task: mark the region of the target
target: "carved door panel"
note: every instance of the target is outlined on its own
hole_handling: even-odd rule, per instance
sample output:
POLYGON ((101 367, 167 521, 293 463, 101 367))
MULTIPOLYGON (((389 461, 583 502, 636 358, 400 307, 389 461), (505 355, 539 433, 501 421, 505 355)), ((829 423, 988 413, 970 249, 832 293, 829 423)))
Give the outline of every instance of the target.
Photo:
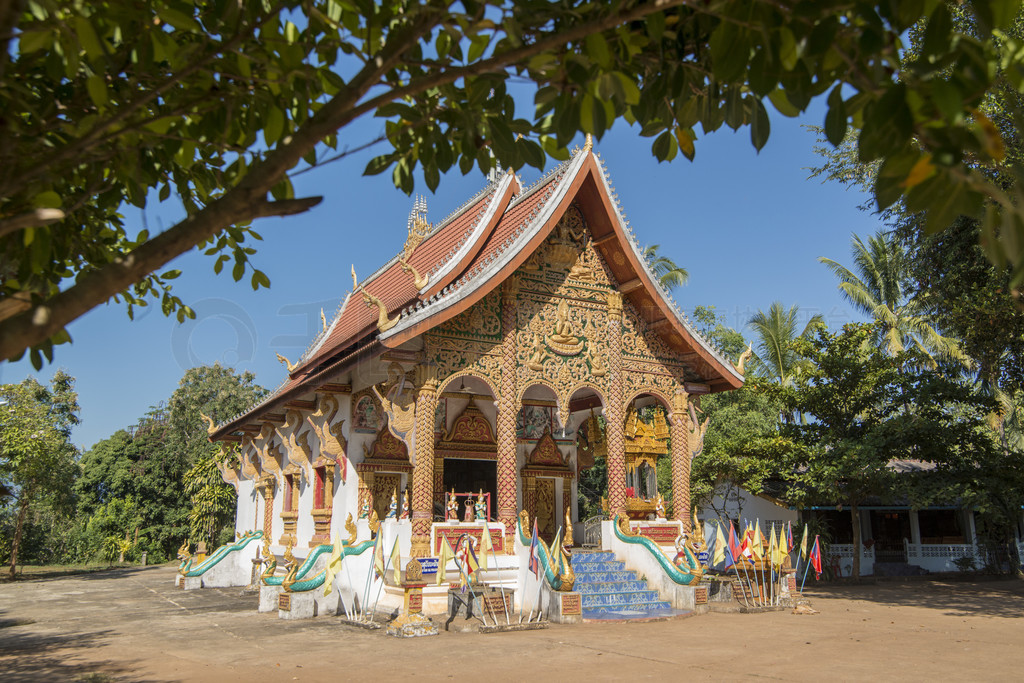
POLYGON ((555 480, 551 478, 537 478, 536 483, 536 492, 537 500, 536 504, 539 535, 549 543, 553 540, 557 527, 557 521, 555 502, 555 480))
POLYGON ((377 513, 378 519, 382 520, 386 518, 391 500, 393 494, 397 495, 400 478, 399 474, 388 474, 376 473, 374 477, 372 491, 372 504, 373 508, 377 513))

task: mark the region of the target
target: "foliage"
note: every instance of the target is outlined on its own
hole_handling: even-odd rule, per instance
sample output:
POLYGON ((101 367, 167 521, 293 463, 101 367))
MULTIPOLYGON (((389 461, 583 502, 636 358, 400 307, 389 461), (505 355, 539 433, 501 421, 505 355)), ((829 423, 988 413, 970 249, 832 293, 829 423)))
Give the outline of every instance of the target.
POLYGON ((215 458, 212 454, 203 454, 185 475, 185 494, 190 498, 191 506, 188 514, 189 520, 189 540, 193 542, 204 541, 212 545, 217 531, 233 520, 236 500, 236 492, 222 480, 215 458))
POLYGON ((78 405, 73 378, 61 370, 53 375, 49 388, 41 385, 31 377, 18 384, 0 385, 0 483, 17 494, 13 503, 17 510, 9 547, 10 569, 12 578, 15 572, 24 524, 34 500, 44 499, 56 510, 66 509, 70 504, 69 493, 77 471, 75 460, 77 451, 70 441, 70 430, 78 421, 78 405))
MULTIPOLYGON (((876 345, 877 325, 851 324, 835 335, 819 328, 816 337, 797 344, 814 365, 792 388, 779 390, 789 407, 813 418, 804 424, 784 425, 780 434, 790 457, 791 501, 800 505, 812 503, 849 505, 856 549, 861 543, 858 506, 869 497, 885 502, 900 497, 916 508, 940 501, 958 500, 970 507, 984 491, 977 480, 990 470, 996 451, 982 419, 992 404, 961 383, 923 367, 924 355, 912 349, 893 356, 876 345), (932 471, 902 475, 894 462, 901 460, 927 463, 932 471)), ((854 577, 859 576, 859 553, 854 553, 854 577)))
POLYGON ((199 507, 210 512, 209 501, 213 501, 216 515, 204 518, 206 526, 213 529, 205 538, 216 537, 220 526, 231 520, 223 514, 225 496, 234 496, 233 490, 218 478, 212 481, 200 463, 211 464, 217 448, 206 439, 206 429, 199 412, 226 419, 258 401, 266 391, 255 383, 252 373, 237 374, 229 368, 216 365, 189 369, 165 407, 152 408, 131 430, 121 430, 97 444, 82 456, 82 474, 77 487, 80 515, 93 516, 115 500, 133 500, 138 509, 139 541, 133 552, 148 551, 155 562, 171 556, 192 529, 190 496, 199 495, 204 503, 199 507))
POLYGON ((740 356, 747 347, 747 343, 741 334, 726 324, 726 317, 716 311, 714 306, 697 306, 694 310, 694 318, 698 324, 698 329, 703 336, 719 348, 733 363, 738 362, 740 356))
POLYGON ((884 232, 869 237, 867 246, 856 234, 852 238, 854 264, 854 271, 825 256, 819 258, 840 280, 839 288, 847 300, 878 323, 879 342, 891 355, 899 354, 912 344, 926 354, 931 365, 936 365, 933 356, 967 365, 971 364, 956 340, 939 334, 920 310, 919 299, 910 297, 910 263, 907 253, 895 237, 884 232))
POLYGON ((787 310, 777 301, 772 303, 767 313, 759 310, 751 319, 749 323, 755 334, 756 340, 752 365, 753 372, 769 377, 783 386, 790 386, 808 367, 807 361, 796 349, 795 344, 797 340, 807 338, 817 326, 825 324, 819 313, 811 317, 798 334, 799 307, 795 304, 787 310))
POLYGON ((671 258, 657 254, 661 246, 656 244, 644 247, 643 254, 653 272, 662 286, 668 290, 684 285, 688 282, 689 274, 686 269, 677 265, 671 258))
POLYGON ((989 240, 995 256, 1020 257, 1014 237, 1024 223, 1011 195, 977 169, 1005 159, 1000 129, 977 109, 996 88, 1018 88, 1024 80, 1024 50, 1004 29, 1011 28, 1020 3, 1000 0, 973 5, 970 32, 951 22, 947 6, 934 0, 861 5, 833 0, 798 4, 746 0, 550 3, 539 0, 463 4, 318 0, 259 3, 108 0, 94 3, 32 0, 0 17, 0 94, 9 113, 0 123, 0 272, 0 358, 17 357, 29 348, 35 365, 52 356, 52 344, 68 341, 65 325, 111 297, 122 297, 131 309, 157 298, 164 314, 192 315, 169 288, 177 270, 160 271, 171 259, 198 245, 213 257, 216 271, 230 261, 235 280, 249 275, 253 288, 270 284, 251 262, 254 218, 305 212, 320 198, 294 199, 289 175, 377 141, 350 139, 349 124, 368 113, 381 118, 390 150, 370 162, 366 173, 391 172, 396 185, 411 193, 417 166, 431 189, 449 168, 545 166, 546 156, 560 158, 578 130, 600 136, 620 118, 636 126, 661 161, 695 154, 696 126, 705 132, 748 125, 756 149, 770 137, 765 98, 783 115, 794 116, 827 93, 826 137, 838 145, 851 124, 859 130, 858 159, 882 162, 874 194, 883 208, 905 195, 910 210, 930 206, 929 224, 943 225, 959 212, 978 216, 987 197, 1003 209, 985 216, 986 235, 1002 222, 1002 240, 989 240), (176 194, 188 216, 158 235, 128 233, 119 212, 124 205, 144 206, 154 193, 161 202, 176 194), (536 108, 528 117, 517 111, 508 86, 513 79, 532 88, 536 108), (904 61, 904 33, 919 25, 923 38, 918 59, 904 61))

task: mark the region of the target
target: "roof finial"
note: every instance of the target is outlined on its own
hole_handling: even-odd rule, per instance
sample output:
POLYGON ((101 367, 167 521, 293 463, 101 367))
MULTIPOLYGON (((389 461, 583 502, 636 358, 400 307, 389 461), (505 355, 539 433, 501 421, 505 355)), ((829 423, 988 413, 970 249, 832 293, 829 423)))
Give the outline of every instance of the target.
POLYGON ((358 282, 356 274, 353 263, 351 267, 351 272, 353 284, 353 291, 356 291, 358 288, 358 282))
POLYGON ((408 236, 403 249, 404 258, 408 259, 416 248, 434 227, 426 221, 427 207, 424 195, 419 195, 415 200, 407 222, 408 236))
POLYGON ((592 151, 593 146, 593 140, 591 134, 587 133, 585 139, 585 143, 583 149, 584 153, 592 151))

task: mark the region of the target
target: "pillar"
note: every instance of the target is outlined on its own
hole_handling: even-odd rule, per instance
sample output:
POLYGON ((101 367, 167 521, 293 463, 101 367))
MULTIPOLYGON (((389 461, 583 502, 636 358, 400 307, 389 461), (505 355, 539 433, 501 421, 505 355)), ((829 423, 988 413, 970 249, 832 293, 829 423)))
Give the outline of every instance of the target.
MULTIPOLYGON (((524 476, 524 508, 528 513, 531 525, 531 529, 536 517, 536 479, 532 476, 524 476)), ((532 530, 526 530, 528 533, 532 530)))
POLYGON ((274 500, 274 482, 273 478, 266 478, 262 481, 261 492, 264 502, 264 509, 263 526, 264 538, 269 543, 272 537, 273 512, 274 500))
POLYGON ((415 459, 412 481, 412 523, 411 556, 415 558, 430 556, 430 536, 434 491, 434 423, 437 400, 438 383, 436 373, 436 366, 429 364, 417 365, 416 377, 418 389, 416 398, 414 435, 415 459))
POLYGON ((673 397, 670 416, 671 456, 671 467, 673 494, 673 510, 672 519, 680 521, 686 531, 690 531, 690 468, 691 464, 689 439, 690 433, 690 418, 687 411, 688 394, 682 389, 678 389, 673 397))
POLYGON ((609 382, 609 394, 605 414, 607 426, 607 465, 609 510, 611 515, 626 515, 624 436, 624 383, 621 348, 622 312, 622 295, 618 292, 608 292, 608 327, 607 331, 609 382))
POLYGON ((518 411, 517 388, 517 366, 516 345, 517 317, 516 308, 519 285, 518 278, 514 275, 504 283, 502 294, 502 341, 501 345, 502 371, 497 400, 496 434, 497 444, 497 518, 505 527, 505 539, 504 546, 508 554, 514 553, 514 537, 517 514, 516 430, 516 419, 518 411))

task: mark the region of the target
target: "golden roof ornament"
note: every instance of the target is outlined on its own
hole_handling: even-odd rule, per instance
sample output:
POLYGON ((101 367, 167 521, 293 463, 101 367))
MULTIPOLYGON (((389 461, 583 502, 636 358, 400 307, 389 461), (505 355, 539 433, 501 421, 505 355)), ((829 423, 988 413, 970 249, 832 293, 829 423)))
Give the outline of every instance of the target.
POLYGON ((405 258, 400 258, 399 262, 403 271, 411 274, 413 278, 415 287, 420 290, 427 286, 429 278, 421 275, 405 258))
POLYGON ((349 513, 345 523, 345 530, 349 533, 349 537, 347 541, 347 545, 351 546, 355 545, 358 532, 351 513, 349 513))
POLYGON ((275 354, 280 363, 285 365, 289 373, 293 372, 297 365, 292 363, 285 357, 279 353, 275 354))
POLYGON ((379 332, 383 333, 391 329, 398 323, 399 319, 397 315, 393 318, 389 318, 387 309, 384 303, 377 297, 369 293, 362 287, 358 287, 362 294, 364 302, 368 308, 375 306, 378 308, 378 318, 377 325, 379 332))
POLYGON ((351 273, 353 284, 353 292, 358 291, 359 287, 358 286, 358 281, 354 267, 354 264, 352 264, 351 269, 351 273))
POLYGON ((421 194, 415 201, 407 223, 408 235, 407 239, 403 247, 403 258, 407 260, 411 256, 413 252, 431 231, 434 227, 426 221, 427 207, 425 199, 421 194))
POLYGON ((321 308, 320 314, 322 325, 322 329, 325 330, 327 329, 327 322, 323 308, 321 308))
POLYGON ((593 139, 591 134, 587 133, 585 137, 585 141, 583 149, 584 153, 592 151, 593 145, 593 139))
POLYGON ((371 513, 368 522, 369 529, 374 533, 377 533, 380 527, 380 519, 375 508, 371 513))
POLYGON ((207 424, 207 433, 212 436, 216 430, 216 425, 213 419, 204 413, 200 412, 201 417, 207 424))
POLYGON ((735 366, 736 371, 741 375, 745 375, 745 362, 751 358, 753 354, 752 350, 752 346, 748 344, 748 348, 740 356, 738 362, 735 366))

